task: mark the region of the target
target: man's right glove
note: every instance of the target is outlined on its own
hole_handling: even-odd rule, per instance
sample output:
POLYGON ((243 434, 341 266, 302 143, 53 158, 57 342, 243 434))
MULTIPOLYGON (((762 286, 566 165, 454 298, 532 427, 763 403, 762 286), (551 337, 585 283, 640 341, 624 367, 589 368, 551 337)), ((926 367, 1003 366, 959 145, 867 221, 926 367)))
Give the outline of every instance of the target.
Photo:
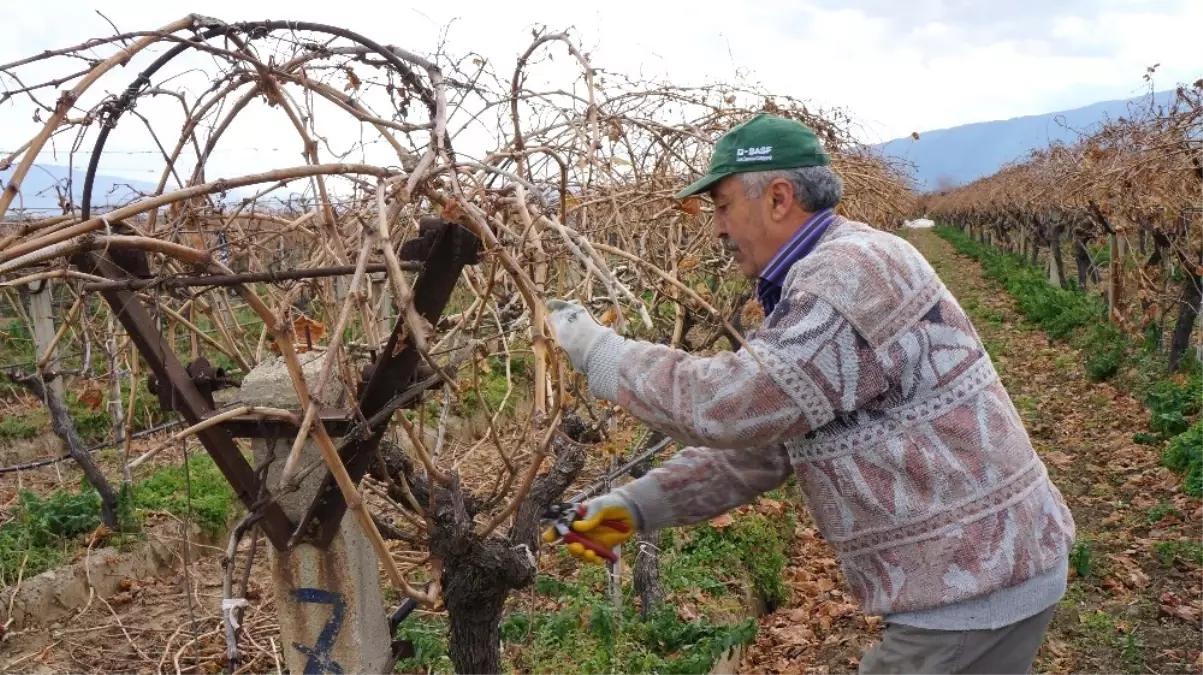
POLYGON ((553 299, 547 301, 547 307, 552 310, 549 317, 555 329, 557 341, 568 356, 573 368, 587 374, 588 357, 591 350, 607 333, 614 333, 611 329, 601 325, 578 303, 553 299))
MULTIPOLYGON (((602 548, 612 549, 634 536, 640 525, 636 510, 625 498, 613 493, 597 497, 586 502, 585 514, 574 521, 571 527, 581 537, 602 548)), ((566 547, 571 555, 587 562, 596 563, 603 562, 603 558, 579 542, 570 542, 566 547)), ((550 543, 559 538, 559 534, 552 528, 548 528, 543 535, 544 541, 550 543)))

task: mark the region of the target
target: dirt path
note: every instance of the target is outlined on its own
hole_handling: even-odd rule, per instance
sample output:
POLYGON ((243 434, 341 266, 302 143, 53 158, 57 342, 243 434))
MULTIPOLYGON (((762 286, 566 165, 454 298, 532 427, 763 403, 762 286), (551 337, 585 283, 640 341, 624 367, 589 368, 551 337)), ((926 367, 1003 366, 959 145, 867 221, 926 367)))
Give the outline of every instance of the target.
MULTIPOLYGON (((928 230, 908 233, 970 315, 1055 482, 1069 503, 1079 532, 1070 587, 1060 606, 1034 669, 1049 673, 1088 672, 1166 673, 1203 672, 1200 623, 1203 587, 1198 558, 1203 507, 1199 500, 1182 495, 1179 478, 1160 466, 1158 448, 1133 443, 1133 433, 1146 429, 1149 415, 1137 401, 1108 384, 1089 382, 1082 368, 1082 354, 1066 344, 1049 342, 1044 333, 1025 321, 1004 289, 983 277, 978 263, 955 253, 950 244, 928 230)), ((758 639, 741 664, 740 673, 855 672, 860 653, 878 639, 876 622, 863 616, 843 591, 845 587, 831 548, 815 536, 812 522, 800 522, 787 575, 794 592, 790 605, 762 619, 758 639)))

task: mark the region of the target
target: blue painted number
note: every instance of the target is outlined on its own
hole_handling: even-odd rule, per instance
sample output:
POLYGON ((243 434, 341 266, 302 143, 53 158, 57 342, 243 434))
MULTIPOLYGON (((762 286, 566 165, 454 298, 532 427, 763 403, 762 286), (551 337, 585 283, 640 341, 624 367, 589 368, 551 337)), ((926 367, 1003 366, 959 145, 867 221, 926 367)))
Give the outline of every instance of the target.
POLYGON ((322 629, 313 648, 308 648, 294 641, 293 646, 308 657, 304 669, 305 675, 314 675, 328 673, 343 675, 343 670, 340 664, 333 660, 331 652, 344 620, 345 610, 345 599, 343 595, 316 588, 300 588, 293 591, 294 598, 299 602, 332 605, 332 616, 322 629))

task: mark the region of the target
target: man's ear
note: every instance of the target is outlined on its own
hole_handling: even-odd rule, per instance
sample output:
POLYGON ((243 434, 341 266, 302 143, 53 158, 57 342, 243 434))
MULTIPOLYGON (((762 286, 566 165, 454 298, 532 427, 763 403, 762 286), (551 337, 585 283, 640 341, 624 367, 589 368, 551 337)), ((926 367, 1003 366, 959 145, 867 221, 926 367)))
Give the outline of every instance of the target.
POLYGON ((794 196, 792 187, 789 182, 783 179, 779 179, 772 182, 769 189, 769 193, 771 198, 771 216, 773 220, 782 220, 788 216, 794 204, 794 196))

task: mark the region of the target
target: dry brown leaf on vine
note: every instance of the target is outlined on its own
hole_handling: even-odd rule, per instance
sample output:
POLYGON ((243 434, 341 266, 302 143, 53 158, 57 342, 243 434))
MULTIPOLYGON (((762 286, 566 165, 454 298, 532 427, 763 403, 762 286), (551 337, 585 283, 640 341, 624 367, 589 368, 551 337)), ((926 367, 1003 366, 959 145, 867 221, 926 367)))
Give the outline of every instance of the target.
POLYGON ((810 628, 803 624, 792 624, 778 628, 774 628, 772 632, 782 643, 793 645, 804 645, 813 642, 816 636, 810 628))
POLYGON ((683 272, 695 268, 699 263, 699 258, 695 255, 689 255, 682 259, 678 264, 678 270, 683 272))
POLYGON ((361 85, 361 81, 352 68, 344 68, 343 71, 347 79, 347 83, 344 87, 344 91, 358 91, 361 85))
POLYGON ((440 211, 440 216, 445 220, 451 222, 455 222, 466 213, 456 200, 452 199, 447 201, 440 211))
POLYGON ((1166 590, 1160 598, 1159 608, 1162 613, 1179 618, 1190 623, 1197 624, 1203 616, 1199 609, 1183 602, 1181 598, 1172 592, 1166 590))
POLYGON ((698 613, 691 603, 686 602, 679 605, 677 614, 682 621, 689 623, 696 622, 699 617, 698 613))
POLYGON ((1042 454, 1044 461, 1060 469, 1065 469, 1071 466, 1075 461, 1073 456, 1061 451, 1052 451, 1043 453, 1042 454))
POLYGON ((750 299, 744 306, 741 311, 741 318, 745 326, 758 324, 763 321, 765 317, 763 307, 757 299, 750 299))
POLYGON ((617 142, 621 137, 621 128, 617 122, 612 120, 608 126, 607 137, 612 142, 617 142))
POLYGON ((690 197, 676 203, 675 207, 680 210, 690 215, 695 216, 699 215, 701 211, 701 207, 700 200, 695 197, 690 197))
POLYGON ((78 397, 81 402, 87 405, 93 410, 100 410, 103 405, 103 393, 98 382, 93 381, 86 384, 84 390, 80 393, 78 397))
POLYGON ((300 315, 292 324, 297 353, 307 351, 312 345, 316 345, 321 338, 325 336, 325 329, 323 323, 313 320, 304 315, 300 315))
POLYGON ((102 523, 95 528, 88 536, 85 541, 86 545, 89 547, 97 547, 113 533, 110 527, 102 523))
POLYGON ((613 307, 606 309, 598 321, 603 325, 609 327, 613 325, 617 318, 617 313, 613 307))
POLYGON ((763 497, 757 500, 757 510, 764 514, 780 516, 784 514, 786 506, 782 501, 765 497, 763 497))

